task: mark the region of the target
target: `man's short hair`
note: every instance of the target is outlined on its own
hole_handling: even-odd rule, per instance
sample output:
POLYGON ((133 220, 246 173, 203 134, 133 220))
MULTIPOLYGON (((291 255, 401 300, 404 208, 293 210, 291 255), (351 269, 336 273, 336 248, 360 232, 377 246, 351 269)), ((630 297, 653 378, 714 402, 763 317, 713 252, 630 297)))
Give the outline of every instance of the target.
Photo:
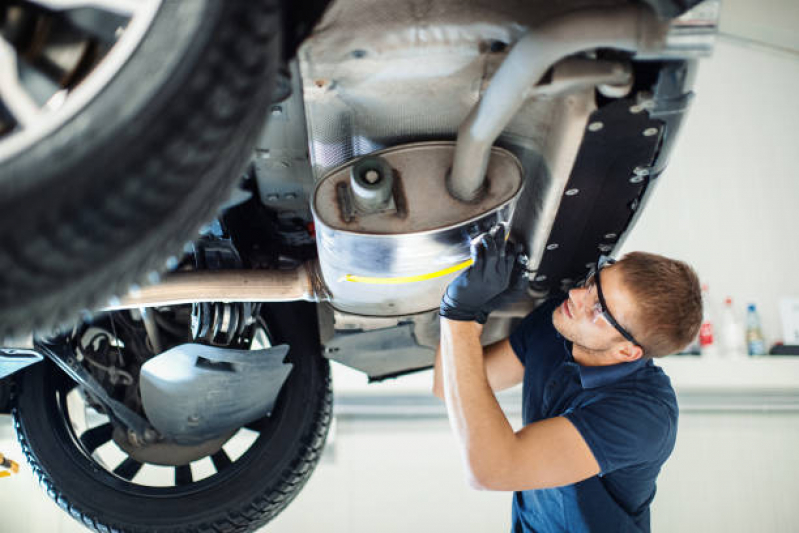
POLYGON ((634 298, 637 312, 632 324, 635 337, 643 345, 645 357, 660 357, 677 352, 692 342, 696 337, 702 322, 702 299, 700 283, 696 273, 687 263, 655 254, 643 252, 631 252, 616 263, 622 274, 623 285, 631 292, 634 298))

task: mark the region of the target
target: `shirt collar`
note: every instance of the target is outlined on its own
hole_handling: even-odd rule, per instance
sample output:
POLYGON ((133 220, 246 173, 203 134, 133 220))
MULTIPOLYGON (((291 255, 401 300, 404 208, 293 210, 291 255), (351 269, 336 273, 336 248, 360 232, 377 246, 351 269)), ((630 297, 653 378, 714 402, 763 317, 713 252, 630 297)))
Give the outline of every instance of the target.
POLYGON ((572 343, 564 338, 557 331, 556 333, 558 338, 563 340, 567 361, 577 366, 579 373, 581 384, 584 389, 591 389, 619 381, 645 366, 652 363, 651 358, 641 358, 633 362, 602 366, 583 366, 575 361, 571 353, 572 347, 572 343))
POLYGON ((578 368, 582 385, 584 389, 589 389, 598 387, 619 381, 651 362, 650 358, 641 358, 636 361, 605 366, 585 366, 578 364, 578 368))

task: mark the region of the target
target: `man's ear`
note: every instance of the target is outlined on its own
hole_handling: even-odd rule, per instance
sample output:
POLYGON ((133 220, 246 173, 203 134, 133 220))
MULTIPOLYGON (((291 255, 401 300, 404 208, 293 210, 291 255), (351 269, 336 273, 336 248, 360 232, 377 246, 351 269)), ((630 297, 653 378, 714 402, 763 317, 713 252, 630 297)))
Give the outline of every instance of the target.
POLYGON ((624 342, 615 352, 616 359, 621 363, 633 362, 642 358, 643 356, 643 350, 641 347, 629 342, 624 342))

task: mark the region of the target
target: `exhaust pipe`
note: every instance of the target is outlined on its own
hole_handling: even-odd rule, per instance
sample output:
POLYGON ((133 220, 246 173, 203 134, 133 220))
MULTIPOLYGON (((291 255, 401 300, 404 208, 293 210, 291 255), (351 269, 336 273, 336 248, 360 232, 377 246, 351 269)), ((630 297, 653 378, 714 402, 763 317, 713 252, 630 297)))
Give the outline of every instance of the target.
POLYGON ((117 301, 112 301, 101 310, 108 311, 147 307, 155 307, 188 304, 196 302, 271 302, 304 301, 315 302, 326 299, 323 285, 319 276, 316 261, 305 263, 295 270, 233 270, 180 272, 170 274, 159 284, 145 287, 131 292, 117 301))
POLYGON ((664 50, 670 22, 658 19, 651 9, 639 5, 614 8, 595 8, 572 12, 546 21, 540 26, 532 29, 515 44, 491 81, 483 97, 472 110, 458 130, 457 143, 451 175, 447 178, 450 194, 461 201, 470 202, 477 200, 482 192, 491 149, 494 142, 531 94, 534 86, 552 65, 569 55, 600 48, 610 48, 633 52, 651 52, 664 50))

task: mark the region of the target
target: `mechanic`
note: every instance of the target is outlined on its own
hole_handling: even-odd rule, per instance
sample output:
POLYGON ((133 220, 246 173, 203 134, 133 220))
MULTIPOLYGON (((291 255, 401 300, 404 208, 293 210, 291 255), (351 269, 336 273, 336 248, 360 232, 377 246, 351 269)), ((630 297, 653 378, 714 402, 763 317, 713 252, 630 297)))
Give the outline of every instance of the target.
POLYGON ((697 335, 702 315, 701 291, 696 274, 688 264, 641 251, 629 254, 617 262, 601 261, 581 286, 539 305, 508 338, 483 348, 479 339, 489 311, 498 307, 520 272, 515 251, 502 230, 484 235, 473 249, 474 264, 450 283, 441 301, 441 342, 436 356, 433 393, 445 400, 450 422, 460 448, 470 486, 483 490, 513 491, 512 532, 650 531, 650 505, 654 498, 656 477, 675 445, 678 406, 669 378, 652 360, 682 349, 697 335), (523 428, 514 432, 493 393, 523 382, 523 428))

